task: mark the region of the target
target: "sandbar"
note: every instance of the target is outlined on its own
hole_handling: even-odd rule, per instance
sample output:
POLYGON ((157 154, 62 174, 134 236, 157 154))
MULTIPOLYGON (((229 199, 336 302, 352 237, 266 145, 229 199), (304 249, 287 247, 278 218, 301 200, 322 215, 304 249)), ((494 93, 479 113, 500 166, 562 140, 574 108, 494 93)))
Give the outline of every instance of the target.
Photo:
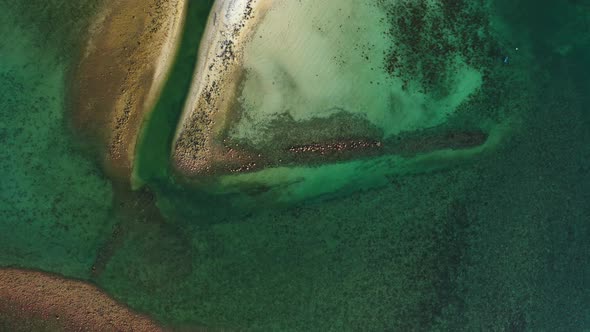
POLYGON ((81 331, 165 331, 158 324, 146 316, 140 314, 119 303, 91 284, 37 271, 5 268, 0 270, 0 323, 7 324, 15 324, 9 328, 15 331, 36 330, 81 331))
POLYGON ((72 123, 74 132, 91 142, 108 175, 112 177, 128 180, 132 170, 136 143, 142 124, 153 108, 166 81, 167 75, 173 65, 181 37, 187 8, 187 0, 128 0, 126 1, 107 2, 91 26, 87 41, 78 63, 74 70, 71 91, 72 123))

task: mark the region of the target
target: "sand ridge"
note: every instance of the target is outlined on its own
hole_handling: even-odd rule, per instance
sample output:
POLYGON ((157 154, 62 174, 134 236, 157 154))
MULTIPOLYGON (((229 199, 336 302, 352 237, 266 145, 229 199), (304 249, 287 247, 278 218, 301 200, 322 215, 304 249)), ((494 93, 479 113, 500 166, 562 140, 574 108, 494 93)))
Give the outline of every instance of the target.
POLYGON ((73 87, 71 87, 72 103, 72 123, 75 132, 93 143, 108 175, 128 180, 133 166, 135 145, 142 123, 155 104, 166 80, 167 74, 172 66, 181 35, 188 1, 184 0, 129 0, 105 4, 104 10, 98 15, 92 25, 84 52, 75 70, 73 87))
POLYGON ((242 64, 243 51, 241 47, 245 41, 251 38, 256 28, 273 5, 274 0, 247 0, 243 1, 217 0, 210 15, 205 34, 201 43, 198 66, 195 73, 189 97, 179 124, 173 145, 172 164, 181 175, 189 177, 214 173, 219 168, 238 170, 245 168, 249 170, 256 167, 257 157, 227 147, 217 139, 227 124, 227 111, 236 100, 236 93, 242 72, 242 64))

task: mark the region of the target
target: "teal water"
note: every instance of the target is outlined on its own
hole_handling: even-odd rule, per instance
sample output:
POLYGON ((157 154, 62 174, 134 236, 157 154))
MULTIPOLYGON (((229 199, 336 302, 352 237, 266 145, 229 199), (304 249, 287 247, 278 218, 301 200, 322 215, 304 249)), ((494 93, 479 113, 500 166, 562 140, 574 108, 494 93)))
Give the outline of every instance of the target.
MULTIPOLYGON (((498 64, 498 71, 531 75, 528 85, 509 85, 479 106, 491 108, 508 98, 514 118, 509 133, 493 151, 468 160, 417 172, 393 172, 378 186, 351 189, 345 194, 308 201, 277 209, 260 202, 246 211, 210 209, 210 205, 221 207, 231 204, 231 197, 202 196, 168 186, 167 162, 159 152, 145 162, 148 186, 157 192, 175 222, 162 222, 145 217, 118 224, 118 205, 109 182, 91 160, 86 159, 69 134, 64 117, 65 82, 72 52, 79 46, 79 32, 96 4, 92 1, 19 3, 0 0, 0 170, 0 265, 40 269, 94 282, 116 298, 168 325, 220 327, 262 331, 324 331, 328 330, 373 331, 584 331, 590 329, 590 189, 589 38, 590 7, 583 1, 542 2, 495 0, 493 5, 505 22, 502 30, 513 43, 500 51, 511 54, 511 65, 498 64), (102 249, 114 237, 113 228, 119 229, 119 243, 98 276, 90 271, 102 249), (527 49, 531 57, 520 56, 513 48, 527 49), (189 207, 175 215, 175 206, 184 204, 189 207)), ((188 48, 178 59, 172 77, 178 73, 179 81, 171 80, 158 107, 171 110, 181 103, 196 50, 188 48)), ((162 112, 162 127, 154 127, 154 146, 167 150, 176 113, 162 112)), ((192 3, 195 32, 205 19, 205 7, 192 3)), ((197 37, 189 34, 185 38, 196 44, 197 37)))
POLYGON ((142 128, 141 136, 134 168, 134 175, 139 182, 165 185, 169 182, 170 170, 169 157, 171 153, 172 140, 175 132, 177 123, 189 90, 192 79, 192 74, 195 70, 200 41, 206 25, 209 12, 213 4, 213 0, 193 1, 188 3, 187 15, 183 34, 174 66, 167 80, 162 96, 158 102, 146 126, 142 128))
POLYGON ((68 75, 68 62, 76 51, 79 38, 72 29, 84 29, 84 12, 90 15, 95 2, 89 1, 74 7, 57 1, 25 4, 2 1, 0 5, 0 101, 0 127, 2 147, 0 158, 0 219, 2 223, 0 261, 3 266, 19 266, 54 271, 76 277, 87 277, 99 247, 108 235, 114 222, 111 213, 111 186, 108 180, 102 177, 99 168, 80 154, 66 128, 65 111, 65 80, 68 75), (67 20, 68 25, 63 25, 63 20, 67 20), (70 22, 71 17, 78 18, 70 22))

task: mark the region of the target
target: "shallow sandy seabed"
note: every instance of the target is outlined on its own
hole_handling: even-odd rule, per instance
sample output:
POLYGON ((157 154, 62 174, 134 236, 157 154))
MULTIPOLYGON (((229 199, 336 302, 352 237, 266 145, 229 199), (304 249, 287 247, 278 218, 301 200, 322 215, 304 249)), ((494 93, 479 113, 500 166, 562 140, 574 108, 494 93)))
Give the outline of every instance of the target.
POLYGON ((500 89, 506 78, 495 77, 501 64, 489 59, 489 54, 495 31, 491 26, 492 18, 483 4, 454 8, 445 2, 353 1, 232 1, 218 0, 214 6, 199 53, 199 62, 172 147, 172 165, 178 182, 217 192, 238 192, 249 186, 264 191, 274 188, 287 201, 294 197, 305 198, 348 187, 364 187, 363 182, 376 184, 388 174, 401 174, 428 169, 438 160, 441 168, 450 160, 463 160, 495 147, 509 128, 508 118, 485 119, 489 115, 476 104, 500 89), (452 120, 462 116, 476 120, 467 126, 444 127, 452 120), (313 189, 319 182, 330 182, 321 191, 313 189), (422 30, 408 31, 408 26, 419 25, 422 30), (336 179, 327 180, 326 174, 339 174, 336 179), (216 178, 218 187, 209 185, 216 178))

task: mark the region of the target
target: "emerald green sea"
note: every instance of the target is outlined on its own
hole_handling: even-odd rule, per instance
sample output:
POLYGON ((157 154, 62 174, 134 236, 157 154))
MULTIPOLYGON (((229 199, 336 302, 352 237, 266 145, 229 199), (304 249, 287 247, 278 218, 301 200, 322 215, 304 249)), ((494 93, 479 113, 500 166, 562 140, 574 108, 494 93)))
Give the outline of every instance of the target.
MULTIPOLYGON (((590 1, 492 0, 490 7, 502 22, 500 30, 506 43, 489 61, 497 61, 497 77, 528 76, 509 81, 498 92, 478 105, 486 116, 505 123, 503 137, 488 152, 470 156, 452 154, 418 166, 411 163, 387 172, 377 163, 327 168, 322 182, 296 188, 292 204, 275 204, 267 199, 243 199, 232 192, 218 195, 188 189, 170 179, 169 154, 175 128, 188 93, 200 41, 213 0, 191 0, 179 53, 165 88, 139 144, 136 172, 145 185, 135 193, 142 203, 134 205, 117 194, 115 186, 70 130, 67 88, 72 83, 70 71, 82 47, 88 25, 101 0, 0 0, 0 266, 39 270, 91 282, 122 303, 157 320, 161 325, 190 330, 194 327, 252 331, 590 331, 590 71, 590 1), (339 190, 307 199, 306 191, 333 187, 339 190), (359 166, 379 175, 378 179, 358 175, 359 166), (510 56, 510 63, 504 63, 502 56, 510 56)), ((450 125, 480 121, 479 114, 450 125)), ((306 175, 307 169, 285 169, 286 173, 306 175)))

